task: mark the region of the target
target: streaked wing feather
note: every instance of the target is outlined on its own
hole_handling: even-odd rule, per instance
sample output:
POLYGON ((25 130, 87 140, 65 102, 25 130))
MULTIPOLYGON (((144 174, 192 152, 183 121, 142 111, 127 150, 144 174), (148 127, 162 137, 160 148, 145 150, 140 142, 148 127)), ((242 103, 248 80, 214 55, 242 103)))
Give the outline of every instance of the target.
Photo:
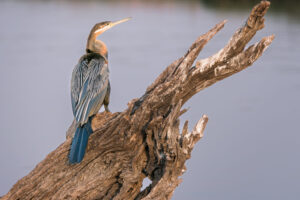
POLYGON ((74 116, 75 116, 76 110, 76 106, 78 103, 79 95, 81 91, 84 80, 86 77, 88 69, 88 60, 87 60, 84 55, 83 57, 81 57, 78 63, 75 67, 72 74, 71 87, 71 94, 72 108, 74 116))
POLYGON ((99 58, 91 59, 88 65, 88 69, 85 76, 86 76, 81 86, 79 94, 77 93, 78 100, 73 102, 75 102, 74 106, 75 110, 74 114, 76 121, 82 124, 86 123, 88 117, 93 115, 97 113, 101 106, 103 102, 106 92, 108 84, 108 67, 104 60, 101 56, 100 60, 99 58))

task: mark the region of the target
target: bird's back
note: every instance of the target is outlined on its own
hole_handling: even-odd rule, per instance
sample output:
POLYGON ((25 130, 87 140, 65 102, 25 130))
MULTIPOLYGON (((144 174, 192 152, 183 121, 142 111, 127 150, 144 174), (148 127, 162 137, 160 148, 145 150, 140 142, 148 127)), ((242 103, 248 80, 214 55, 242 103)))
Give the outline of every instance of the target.
POLYGON ((107 63, 105 58, 99 54, 95 53, 88 53, 81 57, 78 63, 75 67, 72 74, 71 87, 71 94, 73 114, 76 119, 77 123, 83 124, 87 122, 88 118, 98 112, 102 104, 107 90, 108 84, 108 80, 109 72, 107 63))

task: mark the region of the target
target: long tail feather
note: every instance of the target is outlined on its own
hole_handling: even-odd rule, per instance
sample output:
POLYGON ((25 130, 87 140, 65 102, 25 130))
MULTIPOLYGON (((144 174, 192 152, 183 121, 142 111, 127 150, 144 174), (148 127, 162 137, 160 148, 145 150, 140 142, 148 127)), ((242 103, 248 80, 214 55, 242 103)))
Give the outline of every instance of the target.
POLYGON ((82 160, 84 156, 86 147, 87 145, 89 136, 92 132, 90 120, 84 125, 83 126, 79 126, 76 130, 72 143, 69 156, 69 161, 71 164, 80 163, 82 160))

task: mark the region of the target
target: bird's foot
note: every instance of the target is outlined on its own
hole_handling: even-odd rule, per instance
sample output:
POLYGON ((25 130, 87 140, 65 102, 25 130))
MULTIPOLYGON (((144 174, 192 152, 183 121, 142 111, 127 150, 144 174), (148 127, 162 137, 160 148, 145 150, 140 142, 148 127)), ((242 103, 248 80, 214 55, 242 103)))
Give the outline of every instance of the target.
POLYGON ((108 107, 107 105, 103 106, 105 107, 105 111, 107 112, 111 112, 108 107))

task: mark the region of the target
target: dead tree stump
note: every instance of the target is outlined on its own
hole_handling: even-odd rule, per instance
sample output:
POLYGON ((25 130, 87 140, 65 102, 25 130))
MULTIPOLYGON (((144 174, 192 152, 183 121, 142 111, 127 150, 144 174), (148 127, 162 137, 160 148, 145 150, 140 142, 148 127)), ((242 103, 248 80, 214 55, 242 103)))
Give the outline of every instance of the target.
POLYGON ((271 43, 275 36, 265 37, 259 42, 245 49, 246 45, 257 32, 264 27, 264 16, 271 4, 267 1, 263 1, 254 7, 246 23, 236 31, 226 46, 217 53, 208 58, 196 61, 196 65, 192 66, 200 51, 205 45, 218 31, 222 29, 226 21, 222 21, 205 34, 201 36, 193 43, 184 56, 170 64, 148 88, 142 97, 130 101, 126 110, 116 113, 99 113, 92 122, 94 133, 90 136, 87 150, 83 160, 80 164, 68 165, 68 156, 71 140, 70 138, 53 151, 26 176, 17 182, 2 199, 86 199, 112 199, 116 200, 135 199, 151 200, 156 199, 170 199, 175 189, 181 181, 179 177, 185 172, 185 161, 191 157, 191 152, 196 142, 202 137, 208 118, 204 114, 195 126, 192 131, 188 131, 188 122, 185 123, 181 134, 179 130, 179 116, 187 111, 181 108, 192 96, 216 82, 232 75, 246 68, 254 63, 271 43), (153 182, 141 192, 142 182, 146 176, 153 182))

